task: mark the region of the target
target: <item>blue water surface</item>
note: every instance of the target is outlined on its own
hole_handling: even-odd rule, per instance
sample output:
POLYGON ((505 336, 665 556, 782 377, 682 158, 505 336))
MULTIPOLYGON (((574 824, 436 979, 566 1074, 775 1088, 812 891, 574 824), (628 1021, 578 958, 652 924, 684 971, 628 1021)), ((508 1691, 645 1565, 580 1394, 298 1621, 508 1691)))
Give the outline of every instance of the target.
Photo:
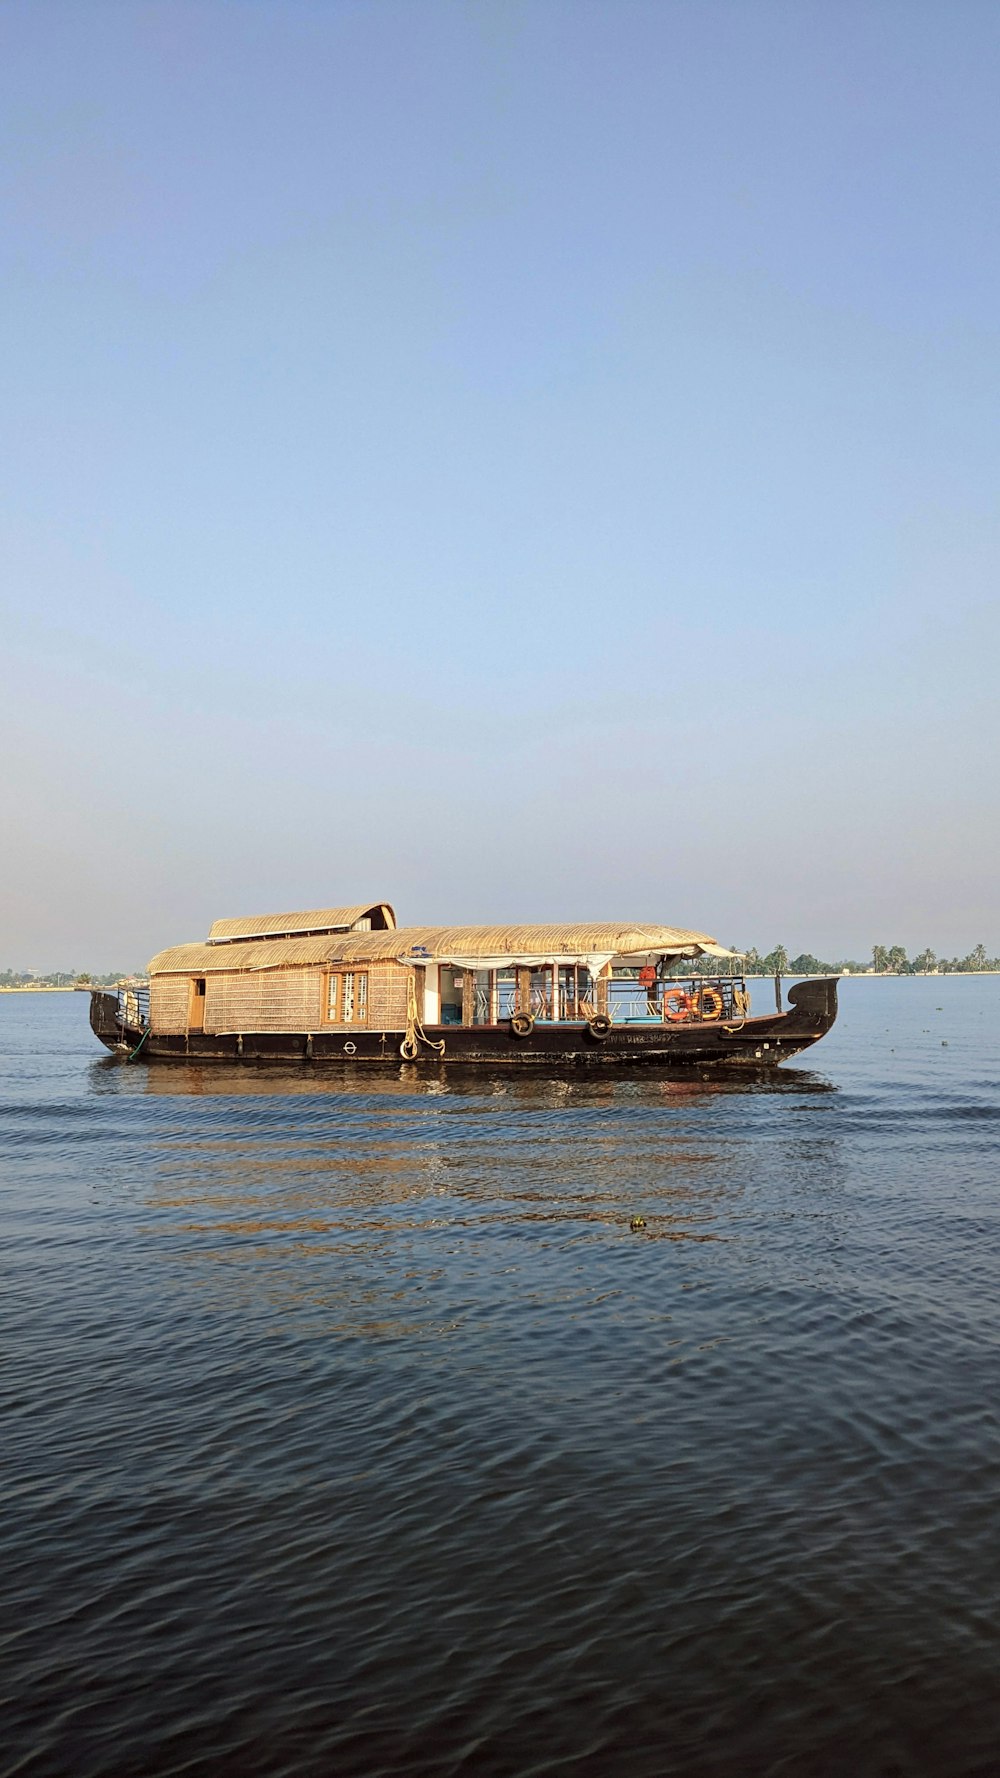
POLYGON ((813 1053, 770 1077, 595 1073, 555 1076, 115 1063, 94 1044, 81 994, 0 995, 0 1160, 4 1461, 1 1773, 44 1775, 539 1775, 730 1778, 737 1774, 957 1778, 1000 1771, 998 1304, 1000 1297, 1000 977, 847 981, 838 1026, 813 1053))

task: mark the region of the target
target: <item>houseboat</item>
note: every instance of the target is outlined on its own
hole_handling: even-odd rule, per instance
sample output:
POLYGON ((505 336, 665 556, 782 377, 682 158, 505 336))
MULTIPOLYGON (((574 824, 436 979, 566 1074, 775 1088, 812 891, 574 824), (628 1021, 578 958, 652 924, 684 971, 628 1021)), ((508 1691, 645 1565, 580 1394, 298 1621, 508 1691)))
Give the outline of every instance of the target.
POLYGON ((791 986, 784 1009, 778 981, 773 1010, 754 1013, 738 956, 705 934, 661 925, 627 923, 399 928, 391 905, 383 903, 216 921, 205 942, 184 944, 159 952, 149 963, 148 984, 124 983, 115 991, 94 990, 91 1002, 91 1028, 108 1048, 131 1059, 292 1060, 400 1064, 552 1065, 653 1063, 663 1066, 731 1064, 771 1067, 811 1046, 831 1027, 837 1012, 837 977, 811 979, 791 986))

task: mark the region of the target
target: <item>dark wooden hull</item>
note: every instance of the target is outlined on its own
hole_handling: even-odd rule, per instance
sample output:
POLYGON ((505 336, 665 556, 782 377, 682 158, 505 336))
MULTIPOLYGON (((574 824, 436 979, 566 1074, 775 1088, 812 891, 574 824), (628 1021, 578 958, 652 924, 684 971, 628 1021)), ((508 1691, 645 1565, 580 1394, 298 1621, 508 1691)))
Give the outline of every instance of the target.
MULTIPOLYGON (((496 1026, 427 1026, 427 1038, 444 1041, 444 1054, 419 1041, 413 1067, 434 1068, 456 1063, 493 1067, 655 1065, 668 1068, 720 1064, 770 1068, 814 1045, 831 1027, 837 1015, 837 977, 801 981, 788 991, 788 1010, 742 1021, 613 1026, 603 1038, 595 1035, 586 1024, 536 1024, 528 1035, 518 1039, 507 1022, 496 1026)), ((313 1064, 327 1061, 399 1065, 403 1033, 359 1030, 355 1032, 285 1033, 227 1033, 147 1034, 136 1059, 150 1061, 195 1059, 256 1062, 301 1060, 313 1064)), ((144 1033, 117 1026, 111 1031, 92 1018, 95 1032, 110 1050, 134 1052, 144 1033)))

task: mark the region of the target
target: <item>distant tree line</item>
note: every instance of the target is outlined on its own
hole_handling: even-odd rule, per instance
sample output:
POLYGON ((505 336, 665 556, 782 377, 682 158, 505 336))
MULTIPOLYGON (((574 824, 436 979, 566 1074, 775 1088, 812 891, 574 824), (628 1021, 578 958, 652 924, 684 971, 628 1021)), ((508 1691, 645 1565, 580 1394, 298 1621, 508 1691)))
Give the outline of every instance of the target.
POLYGON ((129 972, 119 971, 101 975, 75 971, 40 973, 28 971, 17 971, 8 969, 0 972, 0 988, 37 987, 67 988, 77 986, 105 987, 114 985, 129 972))
MULTIPOLYGON (((874 945, 869 963, 847 958, 828 963, 807 952, 790 958, 786 947, 779 944, 763 956, 754 946, 739 957, 711 965, 711 973, 745 974, 755 976, 831 974, 846 973, 855 974, 872 973, 897 975, 1000 972, 1000 957, 989 957, 981 942, 966 956, 962 958, 939 958, 929 947, 910 960, 903 945, 874 945)), ((704 959, 703 966, 708 971, 710 960, 704 959)))
MULTIPOLYGON (((870 963, 847 958, 828 963, 807 952, 790 958, 786 947, 778 945, 762 956, 755 946, 729 959, 702 959, 689 965, 693 974, 772 977, 776 975, 789 976, 874 973, 900 975, 1000 972, 1000 957, 990 958, 981 942, 964 958, 940 958, 927 947, 911 961, 902 945, 874 945, 870 963)), ((109 972, 103 975, 72 971, 43 973, 7 970, 0 971, 0 988, 37 987, 109 987, 130 976, 128 971, 109 972)))

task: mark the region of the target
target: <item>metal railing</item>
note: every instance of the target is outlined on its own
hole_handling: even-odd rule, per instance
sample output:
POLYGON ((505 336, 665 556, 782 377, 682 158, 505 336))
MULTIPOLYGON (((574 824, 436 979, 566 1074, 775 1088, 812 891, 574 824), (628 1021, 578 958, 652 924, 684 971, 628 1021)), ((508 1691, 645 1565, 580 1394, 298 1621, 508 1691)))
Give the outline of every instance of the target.
MULTIPOLYGON (((606 993, 607 1014, 614 1024, 683 1024, 741 1020, 748 1015, 751 1000, 743 977, 703 976, 657 980, 647 987, 635 978, 612 978, 601 984, 606 993)), ((554 1018, 551 987, 534 983, 527 998, 514 981, 500 980, 496 993, 496 1022, 504 1023, 517 1013, 528 1012, 537 1022, 584 1023, 595 1017, 598 1007, 597 983, 591 982, 589 994, 574 995, 561 984, 554 1018)), ((494 1018, 489 989, 476 986, 474 1023, 491 1024, 494 1018)))
POLYGON ((119 983, 115 988, 91 990, 90 1023, 96 1034, 102 1037, 119 1036, 126 1032, 144 1032, 150 1027, 149 984, 119 983))
POLYGON ((659 980, 647 987, 634 980, 612 979, 608 984, 608 1013, 614 1023, 673 1024, 714 1022, 743 1019, 749 1011, 749 996, 742 978, 717 976, 659 980))
POLYGON ((120 1023, 129 1030, 145 1031, 150 1025, 150 992, 148 984, 120 983, 117 988, 118 1014, 120 1023))

